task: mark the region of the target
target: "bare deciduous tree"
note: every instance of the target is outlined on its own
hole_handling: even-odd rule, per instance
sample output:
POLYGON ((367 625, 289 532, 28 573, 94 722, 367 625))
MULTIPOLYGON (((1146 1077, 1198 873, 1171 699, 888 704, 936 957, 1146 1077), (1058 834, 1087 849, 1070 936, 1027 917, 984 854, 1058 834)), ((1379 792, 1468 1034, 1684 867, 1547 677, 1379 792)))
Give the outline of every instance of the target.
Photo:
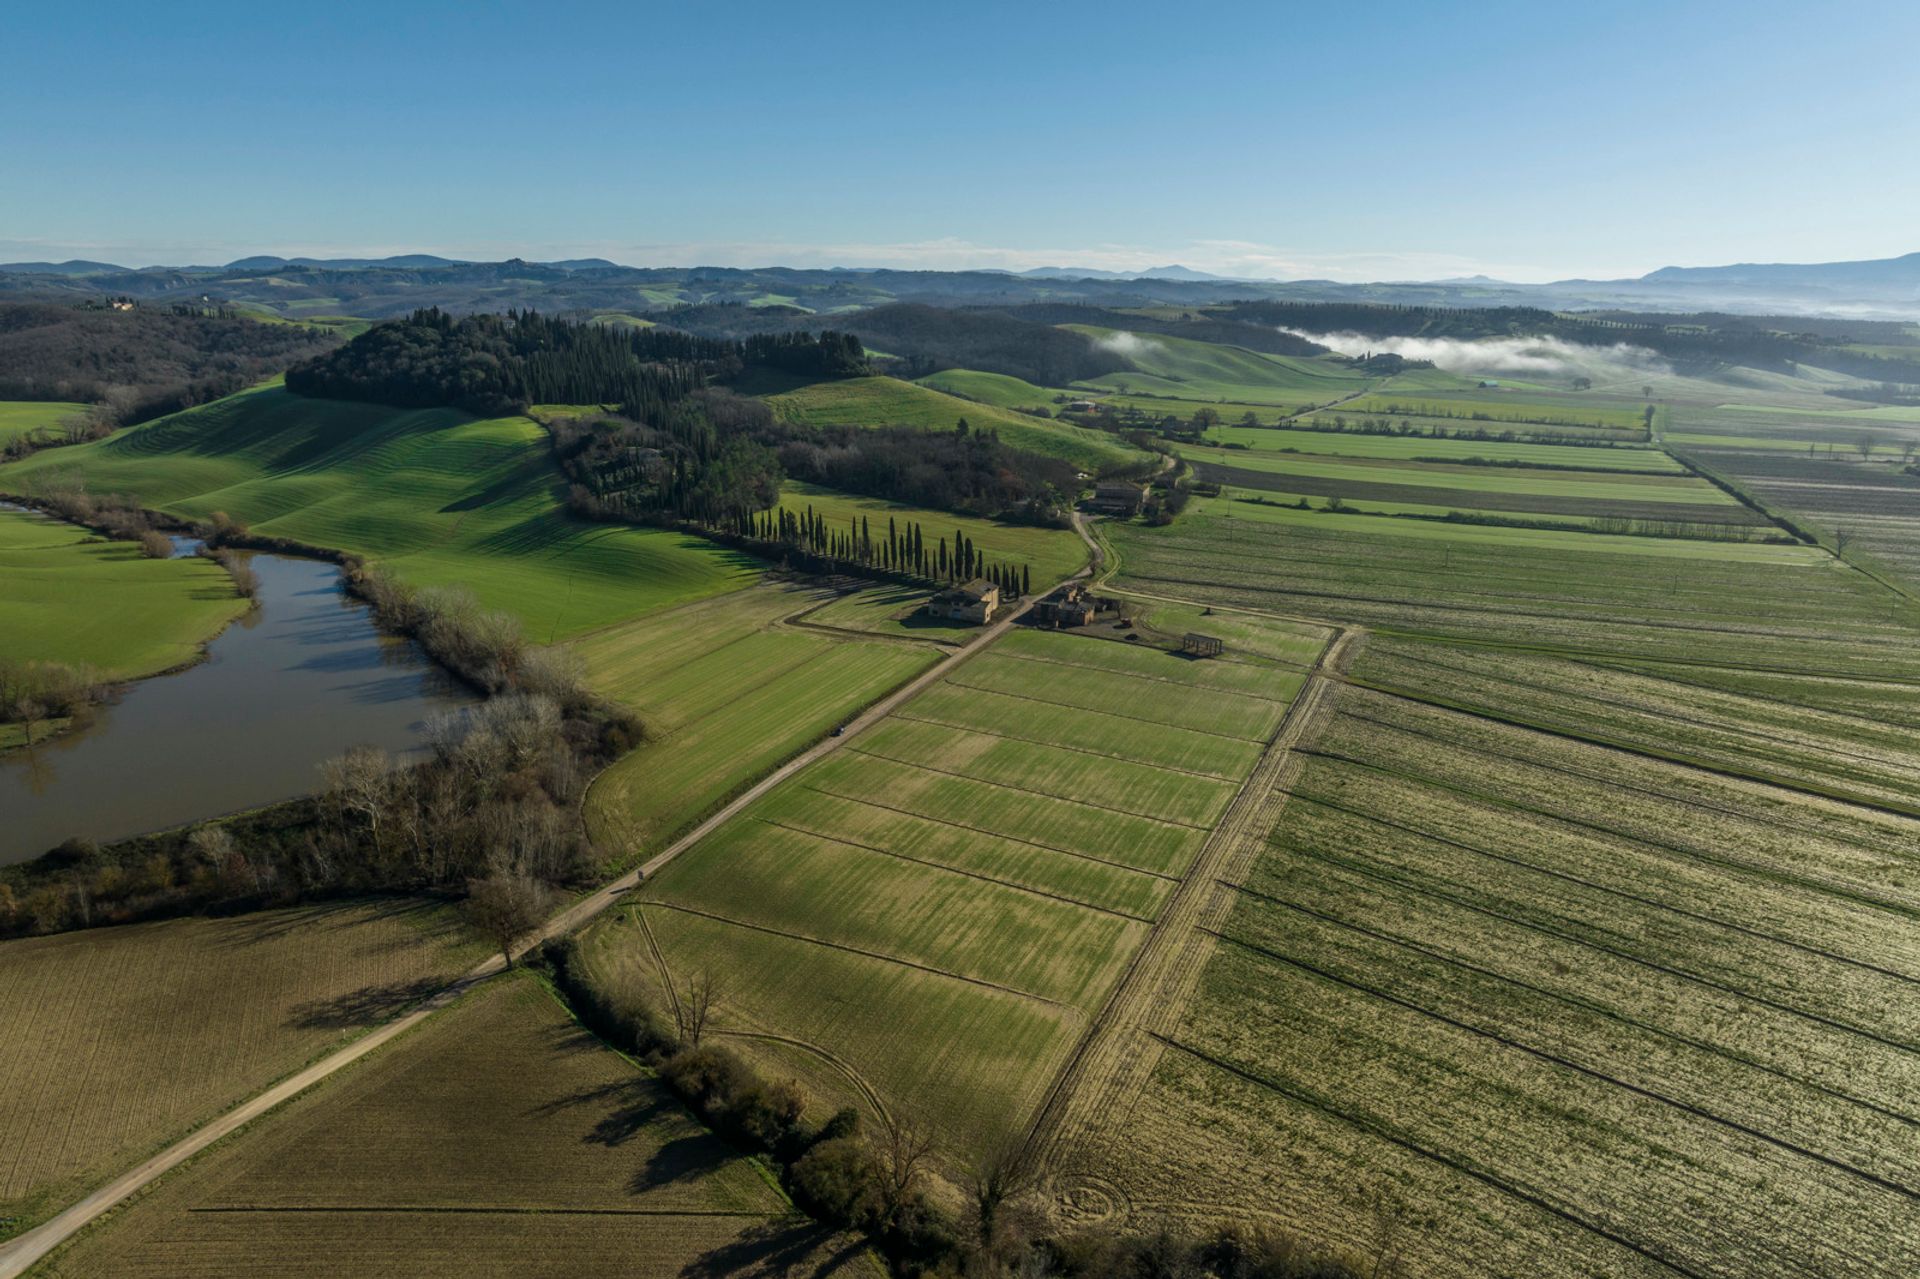
POLYGON ((674 1000, 674 1013, 680 1040, 685 1047, 697 1048, 706 1029, 716 998, 716 985, 710 970, 703 968, 689 978, 685 990, 674 1000))
POLYGON ((904 1211, 912 1202, 933 1144, 931 1136, 914 1121, 905 1116, 884 1116, 884 1127, 879 1144, 877 1164, 887 1222, 896 1224, 904 1211))
POLYGON ((512 968, 514 943, 535 929, 546 916, 550 898, 547 888, 536 880, 516 870, 500 869, 483 879, 469 881, 467 899, 462 909, 470 924, 499 947, 507 967, 512 968))

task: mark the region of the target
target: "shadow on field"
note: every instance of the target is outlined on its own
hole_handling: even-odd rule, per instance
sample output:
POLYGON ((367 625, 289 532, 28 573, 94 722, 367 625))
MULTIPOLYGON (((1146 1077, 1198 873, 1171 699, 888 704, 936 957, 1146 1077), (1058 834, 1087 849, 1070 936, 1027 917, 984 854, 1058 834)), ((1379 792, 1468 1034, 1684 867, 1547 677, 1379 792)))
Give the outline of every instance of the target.
POLYGON ((466 935, 457 915, 441 909, 441 903, 422 897, 393 896, 360 898, 303 904, 232 916, 214 944, 228 949, 278 940, 294 933, 323 928, 360 929, 370 921, 401 921, 412 925, 413 933, 366 940, 370 949, 410 949, 424 941, 449 943, 466 935))
POLYGON ((866 1249, 858 1240, 845 1239, 829 1251, 837 1233, 830 1228, 802 1218, 767 1222, 750 1228, 733 1240, 691 1261, 678 1272, 685 1279, 696 1279, 752 1273, 791 1276, 825 1276, 841 1273, 866 1249))
POLYGON ((408 981, 369 986, 328 999, 310 1001, 292 1008, 288 1024, 297 1029, 345 1030, 370 1026, 386 1021, 404 1009, 442 989, 447 983, 441 978, 425 977, 408 981))
POLYGON ((636 1194, 718 1171, 733 1160, 733 1153, 711 1134, 705 1132, 669 1140, 659 1147, 629 1182, 629 1191, 636 1194))

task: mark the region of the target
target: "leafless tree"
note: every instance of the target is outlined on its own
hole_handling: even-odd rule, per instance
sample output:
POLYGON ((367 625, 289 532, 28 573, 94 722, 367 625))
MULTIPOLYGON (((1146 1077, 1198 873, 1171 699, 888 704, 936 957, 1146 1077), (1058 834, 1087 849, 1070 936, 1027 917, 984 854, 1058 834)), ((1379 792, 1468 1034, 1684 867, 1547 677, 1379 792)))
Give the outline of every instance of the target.
POLYGON ((1852 530, 1848 528, 1837 528, 1834 534, 1835 551, 1838 556, 1844 557, 1846 552, 1853 542, 1855 536, 1852 530))
POLYGON ((499 947, 507 967, 512 968, 514 943, 535 929, 546 916, 550 900, 548 889, 532 877, 512 869, 498 869, 485 878, 469 881, 468 896, 463 909, 470 924, 499 947))
POLYGON ((925 1163, 932 1150, 932 1136, 906 1116, 884 1116, 884 1126, 880 1138, 877 1163, 887 1220, 895 1223, 910 1204, 922 1178, 925 1163))
POLYGON ((983 1249, 994 1250, 1009 1224, 1009 1205, 1027 1192, 1033 1184, 1033 1178, 1022 1157, 1021 1143, 1016 1139, 1006 1139, 993 1144, 976 1159, 969 1172, 969 1187, 979 1244, 983 1249))
POLYGON ((674 1011, 679 1037, 684 1047, 698 1048, 706 1028, 716 999, 716 985, 710 970, 703 968, 689 978, 685 990, 674 1002, 674 1011))
POLYGON ((149 529, 139 535, 139 543, 144 554, 150 559, 166 559, 171 557, 174 549, 172 541, 167 535, 157 530, 149 529))

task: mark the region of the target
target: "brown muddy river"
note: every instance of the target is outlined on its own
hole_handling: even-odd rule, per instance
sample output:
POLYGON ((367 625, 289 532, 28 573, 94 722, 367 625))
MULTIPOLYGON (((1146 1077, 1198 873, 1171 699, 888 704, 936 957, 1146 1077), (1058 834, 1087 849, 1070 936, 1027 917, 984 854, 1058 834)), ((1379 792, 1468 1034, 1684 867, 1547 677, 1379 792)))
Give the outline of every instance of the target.
POLYGON ((379 634, 366 607, 345 595, 333 564, 261 553, 251 560, 260 580, 259 606, 235 622, 210 645, 208 660, 186 670, 134 683, 115 701, 99 708, 87 726, 32 748, 0 755, 0 865, 27 860, 74 835, 102 842, 171 827, 313 792, 318 788, 320 763, 362 743, 400 754, 417 749, 427 719, 477 700, 428 661, 412 643, 379 634))

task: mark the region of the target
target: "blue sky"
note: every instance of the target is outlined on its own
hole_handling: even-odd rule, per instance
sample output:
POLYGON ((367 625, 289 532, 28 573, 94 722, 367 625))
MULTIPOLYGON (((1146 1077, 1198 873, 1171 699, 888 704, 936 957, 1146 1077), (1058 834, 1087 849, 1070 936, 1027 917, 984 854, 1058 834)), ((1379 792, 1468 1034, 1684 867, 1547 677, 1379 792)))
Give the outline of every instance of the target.
POLYGON ((1666 264, 1879 257, 1920 250, 1920 106, 1912 87, 1920 4, 1589 4, 907 4, 367 3, 76 3, 12 5, 0 69, 0 260, 80 256, 135 264, 222 261, 248 253, 602 256, 637 264, 1143 267, 1173 261, 1225 273, 1287 278, 1428 278, 1482 271, 1516 279, 1635 274, 1666 264))

